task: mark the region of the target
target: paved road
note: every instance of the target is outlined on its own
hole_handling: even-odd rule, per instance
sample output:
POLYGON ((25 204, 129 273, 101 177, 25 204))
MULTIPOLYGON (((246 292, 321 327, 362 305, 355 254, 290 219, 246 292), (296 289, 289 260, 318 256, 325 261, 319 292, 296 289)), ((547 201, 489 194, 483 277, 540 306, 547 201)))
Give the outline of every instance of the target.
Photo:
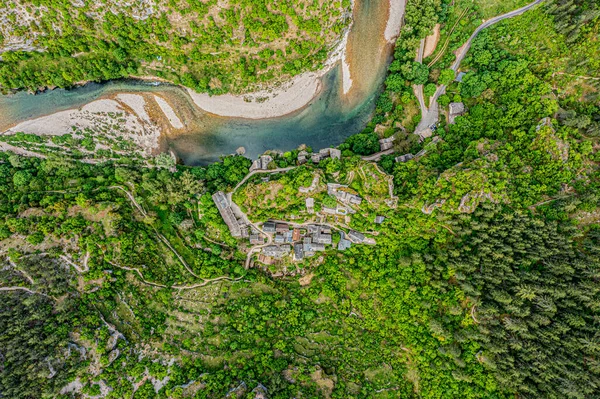
POLYGON ((393 154, 394 152, 394 148, 383 151, 367 156, 360 157, 365 161, 371 161, 376 162, 380 160, 382 156, 387 155, 393 154))
POLYGON ((460 64, 466 55, 471 46, 472 43, 475 38, 482 30, 503 20, 506 19, 521 15, 522 14, 539 4, 545 0, 537 0, 521 8, 496 17, 490 19, 479 26, 474 32, 468 40, 463 46, 454 63, 451 68, 457 73, 460 64))
MULTIPOLYGON (((468 40, 460 49, 455 61, 450 68, 456 73, 460 67, 461 62, 463 61, 471 46, 473 41, 482 30, 503 20, 521 15, 532 8, 545 1, 546 0, 536 0, 536 1, 516 10, 507 13, 493 18, 483 23, 476 29, 468 40)), ((422 115, 422 119, 415 130, 415 134, 423 131, 439 120, 439 113, 437 101, 440 96, 445 93, 446 85, 440 85, 437 89, 434 95, 432 96, 429 109, 425 108, 426 112, 423 112, 424 108, 421 105, 422 115)), ((415 94, 417 97, 420 104, 424 104, 424 100, 422 92, 415 90, 415 94)))
POLYGON ((291 166, 291 167, 272 169, 274 170, 255 170, 247 174, 236 186, 231 192, 231 194, 235 193, 249 178, 257 174, 274 173, 285 172, 293 169, 297 167, 298 166, 291 166))

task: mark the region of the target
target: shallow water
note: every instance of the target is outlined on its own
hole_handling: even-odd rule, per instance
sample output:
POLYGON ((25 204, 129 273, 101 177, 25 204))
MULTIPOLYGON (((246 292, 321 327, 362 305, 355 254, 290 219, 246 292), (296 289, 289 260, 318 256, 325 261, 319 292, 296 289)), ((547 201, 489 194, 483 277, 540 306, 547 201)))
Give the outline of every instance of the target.
POLYGON ((186 91, 179 87, 166 84, 155 86, 147 82, 128 80, 107 82, 102 84, 93 83, 71 90, 52 90, 34 96, 24 93, 0 97, 0 131, 22 121, 73 108, 77 108, 97 99, 123 92, 147 92, 161 94, 177 105, 176 109, 187 126, 187 133, 164 137, 162 149, 172 149, 187 165, 199 165, 213 162, 221 156, 234 153, 238 147, 245 147, 247 157, 254 158, 268 150, 274 149, 284 151, 296 148, 303 143, 316 149, 339 144, 347 137, 364 129, 372 114, 377 96, 381 90, 392 48, 383 39, 387 17, 389 0, 356 0, 354 23, 349 39, 347 56, 353 82, 352 90, 345 96, 342 92, 341 64, 334 68, 323 77, 323 88, 319 96, 301 111, 282 117, 264 120, 252 120, 217 117, 203 112, 194 106, 186 91))

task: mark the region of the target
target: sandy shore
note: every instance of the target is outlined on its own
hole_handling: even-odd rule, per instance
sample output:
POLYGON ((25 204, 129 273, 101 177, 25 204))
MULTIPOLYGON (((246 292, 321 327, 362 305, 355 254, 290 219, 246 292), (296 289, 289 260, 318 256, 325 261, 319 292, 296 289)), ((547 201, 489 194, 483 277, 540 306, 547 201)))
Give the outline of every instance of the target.
POLYGON ((155 100, 173 128, 178 129, 182 129, 185 127, 169 103, 163 98, 159 96, 153 95, 155 100))
MULTIPOLYGON (((342 89, 344 95, 348 94, 352 88, 353 82, 351 74, 351 70, 347 55, 348 51, 348 43, 351 29, 354 25, 354 21, 352 21, 350 28, 346 33, 341 43, 339 48, 342 68, 342 89)), ((354 9, 356 2, 352 0, 352 10, 354 15, 354 9)))
POLYGON ((262 119, 278 117, 297 111, 307 105, 321 90, 321 73, 310 72, 299 75, 281 89, 257 92, 242 96, 229 95, 211 96, 188 89, 191 98, 198 107, 209 113, 226 117, 236 117, 248 119, 262 119))
POLYGON ((116 97, 119 101, 129 107, 140 117, 143 122, 150 123, 151 121, 149 116, 146 110, 146 104, 145 100, 143 96, 138 94, 120 93, 116 97))
POLYGON ((395 41, 399 36, 406 5, 406 0, 390 0, 390 7, 389 16, 385 32, 385 39, 391 43, 395 41))
POLYGON ((158 148, 160 135, 158 127, 151 122, 149 117, 145 110, 145 99, 139 95, 132 95, 120 94, 117 98, 123 102, 107 99, 96 100, 78 109, 73 109, 64 111, 22 122, 4 131, 1 135, 10 135, 19 132, 44 136, 74 134, 74 127, 81 130, 88 129, 97 134, 102 134, 107 130, 132 140, 144 152, 148 155, 158 148), (143 115, 137 115, 138 110, 143 115), (132 113, 127 108, 133 109, 132 113))

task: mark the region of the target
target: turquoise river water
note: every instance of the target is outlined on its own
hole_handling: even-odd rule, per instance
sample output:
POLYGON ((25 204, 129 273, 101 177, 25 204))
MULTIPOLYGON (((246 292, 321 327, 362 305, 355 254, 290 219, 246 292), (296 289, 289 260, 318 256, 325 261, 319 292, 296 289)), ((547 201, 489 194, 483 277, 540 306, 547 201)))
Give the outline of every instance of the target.
POLYGON ((268 150, 290 150, 305 144, 317 149, 341 143, 345 138, 364 129, 374 111, 376 99, 382 88, 393 47, 385 41, 383 35, 388 16, 389 0, 356 0, 354 12, 354 22, 349 38, 347 57, 353 83, 352 89, 346 95, 342 91, 342 69, 340 63, 322 77, 323 87, 319 95, 308 105, 301 110, 288 115, 272 119, 254 120, 218 117, 204 112, 195 106, 185 90, 173 85, 131 80, 113 81, 99 84, 93 83, 69 90, 57 89, 34 95, 22 92, 6 96, 0 96, 0 131, 19 122, 64 110, 80 107, 94 100, 124 92, 133 93, 151 92, 163 95, 177 104, 178 110, 189 116, 183 118, 187 128, 184 134, 163 137, 161 145, 163 150, 170 149, 188 165, 200 165, 215 161, 221 156, 234 153, 238 147, 245 147, 247 157, 254 158, 268 150))

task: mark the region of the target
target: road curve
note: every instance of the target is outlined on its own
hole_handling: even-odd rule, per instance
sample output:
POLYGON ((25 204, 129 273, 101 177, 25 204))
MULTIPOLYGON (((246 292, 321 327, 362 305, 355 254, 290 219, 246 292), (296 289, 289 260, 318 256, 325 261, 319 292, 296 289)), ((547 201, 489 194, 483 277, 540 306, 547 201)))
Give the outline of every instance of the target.
MULTIPOLYGON (((482 30, 499 22, 505 19, 511 18, 522 14, 545 1, 546 0, 537 0, 521 8, 490 19, 481 24, 473 33, 464 45, 460 49, 455 61, 450 68, 456 73, 457 73, 460 66, 472 44, 473 41, 482 30)), ((415 131, 416 134, 424 130, 429 126, 438 121, 437 101, 440 96, 445 93, 447 85, 440 85, 437 89, 430 102, 430 106, 425 113, 422 112, 422 119, 415 131)), ((420 104, 424 103, 423 93, 415 90, 415 94, 420 104)))
POLYGON ((537 0, 521 8, 496 17, 492 18, 487 21, 483 23, 475 30, 471 36, 463 46, 451 68, 457 73, 460 64, 466 55, 471 46, 472 43, 475 38, 482 30, 503 20, 506 19, 521 15, 530 9, 541 3, 546 0, 537 0))

